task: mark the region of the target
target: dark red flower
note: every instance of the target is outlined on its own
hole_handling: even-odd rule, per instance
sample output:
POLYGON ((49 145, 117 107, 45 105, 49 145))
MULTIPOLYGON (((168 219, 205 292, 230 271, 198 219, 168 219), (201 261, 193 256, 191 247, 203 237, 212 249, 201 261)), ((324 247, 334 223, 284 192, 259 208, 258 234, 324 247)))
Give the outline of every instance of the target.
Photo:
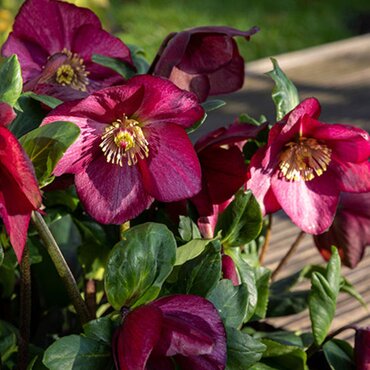
POLYGON ((239 276, 237 270, 236 266, 233 260, 229 255, 223 254, 222 257, 222 270, 223 278, 231 280, 234 286, 236 286, 240 284, 239 276))
POLYGON ((201 172, 199 162, 193 147, 184 129, 190 127, 205 115, 194 94, 181 90, 165 79, 146 75, 141 75, 131 79, 123 86, 107 88, 93 94, 87 98, 77 102, 68 102, 59 106, 45 119, 43 124, 58 121, 67 121, 75 123, 80 129, 80 136, 68 149, 53 171, 58 176, 68 173, 75 174, 75 183, 78 194, 88 213, 101 223, 115 223, 120 224, 137 216, 156 199, 165 202, 169 202, 187 198, 199 192, 201 185, 201 172))
POLYGON ((199 216, 198 225, 204 237, 213 237, 214 228, 217 222, 218 214, 224 210, 231 200, 233 196, 244 184, 247 178, 247 168, 242 150, 243 144, 249 139, 255 139, 260 132, 267 126, 265 125, 257 126, 241 123, 235 123, 226 128, 221 128, 214 131, 199 140, 195 145, 202 170, 202 189, 197 195, 191 198, 191 202, 196 206, 199 216))
POLYGON ((64 101, 82 98, 99 89, 122 82, 122 77, 113 71, 109 69, 92 62, 92 54, 100 54, 111 57, 117 58, 126 63, 132 64, 129 48, 117 38, 102 29, 101 23, 95 14, 89 10, 62 1, 50 0, 26 0, 16 17, 12 32, 9 36, 2 49, 3 56, 17 55, 21 65, 25 91, 31 90, 39 94, 51 95, 64 101))
POLYGON ((212 303, 201 297, 192 295, 173 295, 156 300, 145 306, 140 307, 131 312, 126 316, 122 325, 116 332, 113 339, 113 348, 116 367, 120 370, 173 370, 177 369, 188 370, 220 370, 225 369, 226 361, 226 336, 224 327, 217 310, 212 303))
POLYGON ((336 246, 340 255, 343 264, 353 269, 362 260, 365 251, 365 247, 370 245, 370 193, 342 193, 340 199, 337 211, 333 223, 327 232, 314 236, 315 243, 321 254, 328 260, 331 255, 331 245, 336 246))
POLYGON ((327 230, 333 221, 341 192, 351 192, 358 193, 370 191, 370 166, 368 160, 370 153, 370 143, 369 134, 361 129, 346 125, 321 123, 318 119, 320 112, 320 104, 314 97, 305 100, 289 113, 279 122, 274 125, 269 134, 268 144, 264 147, 259 149, 252 159, 250 165, 250 178, 247 184, 259 201, 264 212, 271 213, 282 208, 296 225, 306 232, 313 234, 319 234, 327 230))
POLYGON ((247 40, 259 30, 256 26, 247 31, 242 31, 229 27, 197 27, 177 33, 170 34, 164 41, 152 65, 150 70, 155 75, 163 76, 168 78, 178 86, 183 89, 196 93, 200 101, 204 101, 208 96, 229 93, 237 90, 242 87, 244 80, 244 61, 239 53, 237 45, 233 37, 238 36, 242 36, 247 40))
POLYGON ((356 367, 357 370, 370 370, 370 328, 364 328, 362 329, 357 329, 356 331, 355 338, 354 355, 356 367))
POLYGON ((10 242, 20 263, 27 237, 27 231, 32 211, 38 209, 41 205, 41 195, 31 162, 18 141, 15 137, 5 126, 9 124, 15 117, 15 113, 10 106, 4 103, 0 103, 0 214, 10 239, 10 242))

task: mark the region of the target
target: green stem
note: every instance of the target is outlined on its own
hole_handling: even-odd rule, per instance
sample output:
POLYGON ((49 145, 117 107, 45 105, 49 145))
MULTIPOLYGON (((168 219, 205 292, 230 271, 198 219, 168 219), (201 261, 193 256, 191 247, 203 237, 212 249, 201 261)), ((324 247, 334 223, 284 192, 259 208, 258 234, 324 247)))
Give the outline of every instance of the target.
POLYGON ((20 338, 18 358, 18 369, 23 370, 27 369, 28 355, 28 349, 30 337, 31 311, 31 276, 29 256, 29 250, 27 244, 24 249, 22 261, 20 267, 21 273, 20 296, 20 338))
POLYGON ((288 261, 292 255, 293 255, 297 248, 299 244, 305 235, 305 231, 301 231, 291 246, 286 254, 280 262, 279 264, 271 276, 271 280, 274 281, 276 277, 276 276, 279 272, 284 266, 288 261))
POLYGON ((36 211, 32 213, 32 220, 38 233, 44 244, 55 266, 57 271, 63 282, 66 288, 73 305, 82 324, 86 323, 91 319, 89 311, 81 295, 73 275, 60 250, 60 249, 48 227, 41 215, 36 211))
POLYGON ((269 214, 268 216, 268 220, 266 232, 265 239, 264 243, 261 249, 261 252, 259 257, 259 261, 261 265, 263 264, 265 256, 269 246, 271 237, 272 218, 272 214, 269 214))

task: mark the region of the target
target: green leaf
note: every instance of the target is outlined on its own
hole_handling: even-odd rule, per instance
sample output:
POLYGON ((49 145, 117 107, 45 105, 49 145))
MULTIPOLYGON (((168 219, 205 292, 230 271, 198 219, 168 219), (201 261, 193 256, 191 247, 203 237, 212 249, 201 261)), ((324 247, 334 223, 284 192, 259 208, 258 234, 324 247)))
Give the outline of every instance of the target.
POLYGON ((190 134, 194 132, 200 128, 204 123, 205 122, 207 117, 207 113, 204 113, 204 116, 192 126, 186 129, 187 134, 190 134))
POLYGON ((121 60, 117 58, 109 57, 103 55, 97 54, 93 54, 92 57, 92 61, 105 67, 109 68, 113 70, 122 76, 126 79, 128 79, 134 76, 136 72, 121 60))
POLYGON ((136 68, 137 69, 136 74, 144 74, 148 73, 149 67, 150 67, 148 62, 145 57, 145 50, 135 45, 130 44, 126 46, 128 46, 130 50, 132 59, 134 64, 136 68))
POLYGON ((2 246, 0 244, 0 266, 2 265, 4 258, 4 250, 2 246))
POLYGON ((8 323, 4 321, 0 320, 0 354, 1 358, 0 365, 1 368, 1 363, 5 363, 13 353, 17 352, 18 347, 17 346, 17 335, 16 330, 13 326, 8 323))
POLYGON ((114 328, 112 321, 109 317, 103 317, 98 319, 91 321, 84 325, 84 331, 87 337, 106 344, 109 346, 111 345, 114 328))
POLYGON ((351 346, 346 342, 338 339, 334 339, 327 342, 323 345, 323 351, 326 359, 329 365, 332 370, 355 370, 355 364, 353 360, 353 351, 351 346))
POLYGON ((246 113, 242 113, 239 117, 239 122, 242 123, 253 124, 251 125, 259 126, 266 122, 267 122, 267 118, 263 115, 260 116, 259 119, 256 119, 246 113))
POLYGON ((206 294, 216 286, 221 277, 221 255, 219 242, 216 241, 209 244, 201 255, 193 259, 178 267, 177 268, 177 282, 170 287, 171 293, 193 294, 202 296, 206 296, 206 294))
POLYGON ((362 296, 356 289, 348 280, 343 277, 342 278, 341 286, 340 288, 340 292, 343 292, 348 294, 354 298, 366 309, 368 308, 367 304, 362 296))
POLYGON ((213 99, 215 100, 210 100, 202 103, 201 105, 205 111, 207 113, 211 111, 216 110, 226 105, 226 102, 222 100, 218 99, 213 99))
POLYGON ((134 307, 149 302, 157 297, 164 281, 172 271, 176 256, 176 242, 174 237, 167 227, 161 224, 149 223, 136 226, 126 231, 124 235, 125 239, 117 244, 113 249, 109 257, 106 269, 105 280, 105 287, 107 294, 108 300, 115 309, 119 309, 123 306, 134 307))
POLYGON ((283 292, 279 294, 275 295, 270 295, 269 299, 268 310, 266 316, 269 317, 276 317, 292 315, 299 313, 303 311, 307 308, 308 304, 308 298, 310 291, 308 290, 301 290, 299 291, 287 292, 283 292))
POLYGON ((75 335, 71 335, 62 338, 53 343, 45 352, 43 362, 46 367, 51 370, 74 370, 85 369, 94 370, 111 369, 113 365, 111 351, 110 347, 103 343, 87 337, 75 335))
POLYGON ((268 305, 269 293, 269 285, 271 273, 269 269, 263 267, 259 267, 254 270, 255 272, 256 286, 258 294, 257 303, 254 313, 253 320, 257 320, 261 319, 265 317, 268 305))
POLYGON ((307 358, 304 349, 295 346, 285 345, 269 339, 261 339, 262 343, 266 345, 266 349, 263 355, 261 362, 275 369, 284 370, 304 370, 308 369, 306 364, 307 358))
POLYGON ((245 192, 240 190, 235 196, 235 198, 228 206, 219 218, 216 228, 216 233, 221 232, 222 238, 221 242, 224 248, 231 247, 238 247, 247 243, 256 238, 260 232, 262 227, 262 214, 258 202, 250 191, 245 192))
POLYGON ((258 301, 258 294, 256 282, 256 276, 254 270, 242 257, 240 252, 240 248, 231 248, 226 251, 228 255, 232 258, 236 266, 241 282, 245 284, 247 288, 248 292, 248 300, 246 310, 246 314, 243 322, 248 322, 253 315, 256 309, 258 301))
POLYGON ((45 95, 40 95, 36 94, 33 92, 25 92, 27 93, 23 93, 22 96, 28 96, 33 99, 44 104, 45 105, 53 109, 57 107, 59 105, 63 103, 63 101, 51 96, 45 95))
POLYGON ((180 215, 179 218, 180 218, 179 225, 179 233, 182 239, 187 242, 191 241, 193 239, 201 239, 202 237, 199 230, 197 226, 190 217, 188 217, 180 215))
POLYGON ((70 145, 76 140, 79 134, 79 129, 75 124, 67 122, 53 122, 53 123, 40 127, 21 137, 20 142, 33 163, 40 187, 44 187, 53 181, 52 171, 53 171, 56 165, 70 145))
POLYGON ((177 248, 176 253, 176 257, 175 266, 181 265, 197 257, 201 254, 202 254, 206 247, 213 239, 206 240, 204 239, 194 239, 196 240, 191 240, 191 241, 182 246, 177 248))
POLYGON ((12 106, 14 106, 21 94, 23 85, 22 77, 21 72, 21 68, 18 59, 16 55, 12 55, 11 57, 5 58, 0 66, 0 101, 5 102, 12 106))
POLYGON ((285 74, 280 68, 277 61, 272 57, 271 60, 274 69, 266 74, 274 80, 275 85, 272 91, 272 98, 274 102, 276 109, 276 117, 277 121, 281 120, 286 114, 296 107, 299 103, 299 98, 297 90, 293 83, 289 80, 285 74))
POLYGON ((226 326, 238 328, 242 323, 246 313, 247 302, 248 298, 248 290, 244 283, 236 286, 228 279, 224 279, 219 281, 216 287, 207 295, 207 299, 213 303, 217 309, 225 325, 226 326))
POLYGON ((9 126, 9 128, 18 139, 27 133, 35 129, 39 126, 46 114, 39 103, 29 96, 21 95, 17 102, 15 109, 17 115, 15 119, 9 126))
POLYGON ((337 297, 339 292, 341 280, 340 271, 340 258, 337 249, 333 247, 332 250, 332 255, 327 265, 325 275, 318 272, 312 273, 311 282, 311 291, 309 297, 309 308, 313 334, 315 343, 319 345, 323 342, 328 332, 335 313, 337 297))
POLYGON ((226 370, 239 370, 248 368, 257 362, 261 359, 262 355, 266 348, 266 346, 256 339, 247 334, 243 333, 236 329, 232 327, 226 327, 227 337, 227 363, 226 370))

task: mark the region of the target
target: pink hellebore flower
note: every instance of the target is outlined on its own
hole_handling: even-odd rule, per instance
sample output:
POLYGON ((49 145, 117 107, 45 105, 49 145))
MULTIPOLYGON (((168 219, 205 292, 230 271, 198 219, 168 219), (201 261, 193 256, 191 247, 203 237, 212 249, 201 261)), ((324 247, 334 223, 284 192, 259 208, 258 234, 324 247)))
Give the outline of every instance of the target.
POLYGON ((249 139, 254 139, 267 125, 256 126, 242 123, 235 123, 226 128, 225 127, 215 130, 199 140, 195 145, 196 150, 201 164, 202 172, 202 190, 190 200, 195 204, 200 217, 198 221, 198 225, 204 237, 212 238, 217 221, 219 213, 223 211, 231 201, 233 196, 244 184, 247 178, 247 168, 242 150, 244 143, 249 139))
POLYGON ((200 101, 204 101, 208 96, 229 93, 237 90, 242 87, 244 80, 244 61, 239 53, 237 45, 233 37, 238 36, 242 36, 247 40, 259 30, 256 26, 247 31, 242 31, 229 27, 199 27, 168 35, 164 41, 150 69, 153 74, 169 78, 174 83, 181 88, 196 93, 200 101))
POLYGON ((356 329, 355 339, 354 354, 356 368, 358 370, 370 370, 370 328, 356 329))
POLYGON ((340 192, 363 192, 370 191, 370 168, 368 160, 370 153, 370 145, 369 134, 363 130, 355 127, 337 124, 326 124, 317 120, 320 113, 320 106, 317 100, 312 97, 302 102, 271 129, 267 145, 259 149, 252 159, 250 165, 250 178, 247 184, 259 201, 265 213, 272 213, 282 208, 297 226, 307 233, 316 234, 323 233, 332 224, 339 198, 340 192))
POLYGON ((169 81, 157 77, 140 75, 131 79, 123 86, 107 88, 95 93, 83 100, 76 102, 68 102, 59 106, 46 117, 43 124, 55 121, 70 121, 79 126, 81 133, 76 142, 69 148, 54 170, 54 174, 58 176, 67 173, 75 174, 75 183, 78 194, 88 213, 101 223, 111 223, 120 224, 135 217, 148 207, 155 199, 165 202, 175 201, 190 197, 199 192, 201 185, 200 165, 193 147, 184 129, 191 126, 204 116, 204 111, 193 94, 179 89, 169 81))
POLYGON ((27 237, 27 231, 32 211, 38 209, 41 205, 41 195, 31 162, 18 141, 12 133, 5 127, 15 118, 15 114, 12 108, 6 103, 0 103, 0 215, 10 238, 10 242, 20 264, 27 237))
POLYGON ((122 325, 116 332, 113 338, 113 350, 117 370, 173 370, 177 369, 188 370, 224 370, 226 363, 226 336, 223 324, 216 308, 208 301, 202 297, 191 295, 173 295, 156 300, 145 306, 140 307, 131 312, 126 316, 122 325))
POLYGON ((16 17, 12 32, 9 36, 2 49, 2 56, 17 54, 21 65, 25 91, 33 91, 39 94, 51 95, 64 101, 82 98, 99 89, 120 83, 124 80, 116 72, 92 62, 92 54, 100 54, 111 57, 117 58, 126 63, 132 64, 129 48, 117 38, 102 29, 101 23, 95 14, 89 10, 65 2, 53 0, 26 0, 16 17))
POLYGON ((338 209, 334 219, 333 223, 327 232, 313 237, 316 245, 325 259, 329 259, 331 255, 331 246, 333 245, 337 247, 343 263, 350 268, 355 268, 364 256, 365 247, 370 245, 370 193, 342 193, 340 199, 338 209))

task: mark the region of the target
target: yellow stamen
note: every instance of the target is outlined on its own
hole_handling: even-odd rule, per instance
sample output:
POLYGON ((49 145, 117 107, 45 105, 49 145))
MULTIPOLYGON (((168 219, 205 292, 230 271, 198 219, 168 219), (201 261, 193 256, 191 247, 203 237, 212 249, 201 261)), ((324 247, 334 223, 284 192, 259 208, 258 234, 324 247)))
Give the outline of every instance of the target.
POLYGON ((310 181, 317 176, 321 176, 326 171, 331 160, 331 149, 323 144, 319 144, 316 139, 301 137, 298 142, 290 142, 284 146, 286 149, 281 152, 279 166, 281 175, 285 177, 289 181, 297 181, 301 180, 306 181, 310 181))
POLYGON ((123 119, 119 119, 106 127, 102 137, 102 141, 100 145, 108 163, 117 164, 122 167, 124 158, 126 159, 129 166, 135 165, 138 161, 138 158, 143 159, 148 157, 149 153, 148 143, 139 124, 136 120, 130 119, 129 120, 125 115, 123 119))
POLYGON ((56 81, 60 84, 65 85, 69 85, 71 84, 75 74, 73 69, 70 65, 66 64, 63 64, 63 65, 59 67, 56 73, 56 81))

